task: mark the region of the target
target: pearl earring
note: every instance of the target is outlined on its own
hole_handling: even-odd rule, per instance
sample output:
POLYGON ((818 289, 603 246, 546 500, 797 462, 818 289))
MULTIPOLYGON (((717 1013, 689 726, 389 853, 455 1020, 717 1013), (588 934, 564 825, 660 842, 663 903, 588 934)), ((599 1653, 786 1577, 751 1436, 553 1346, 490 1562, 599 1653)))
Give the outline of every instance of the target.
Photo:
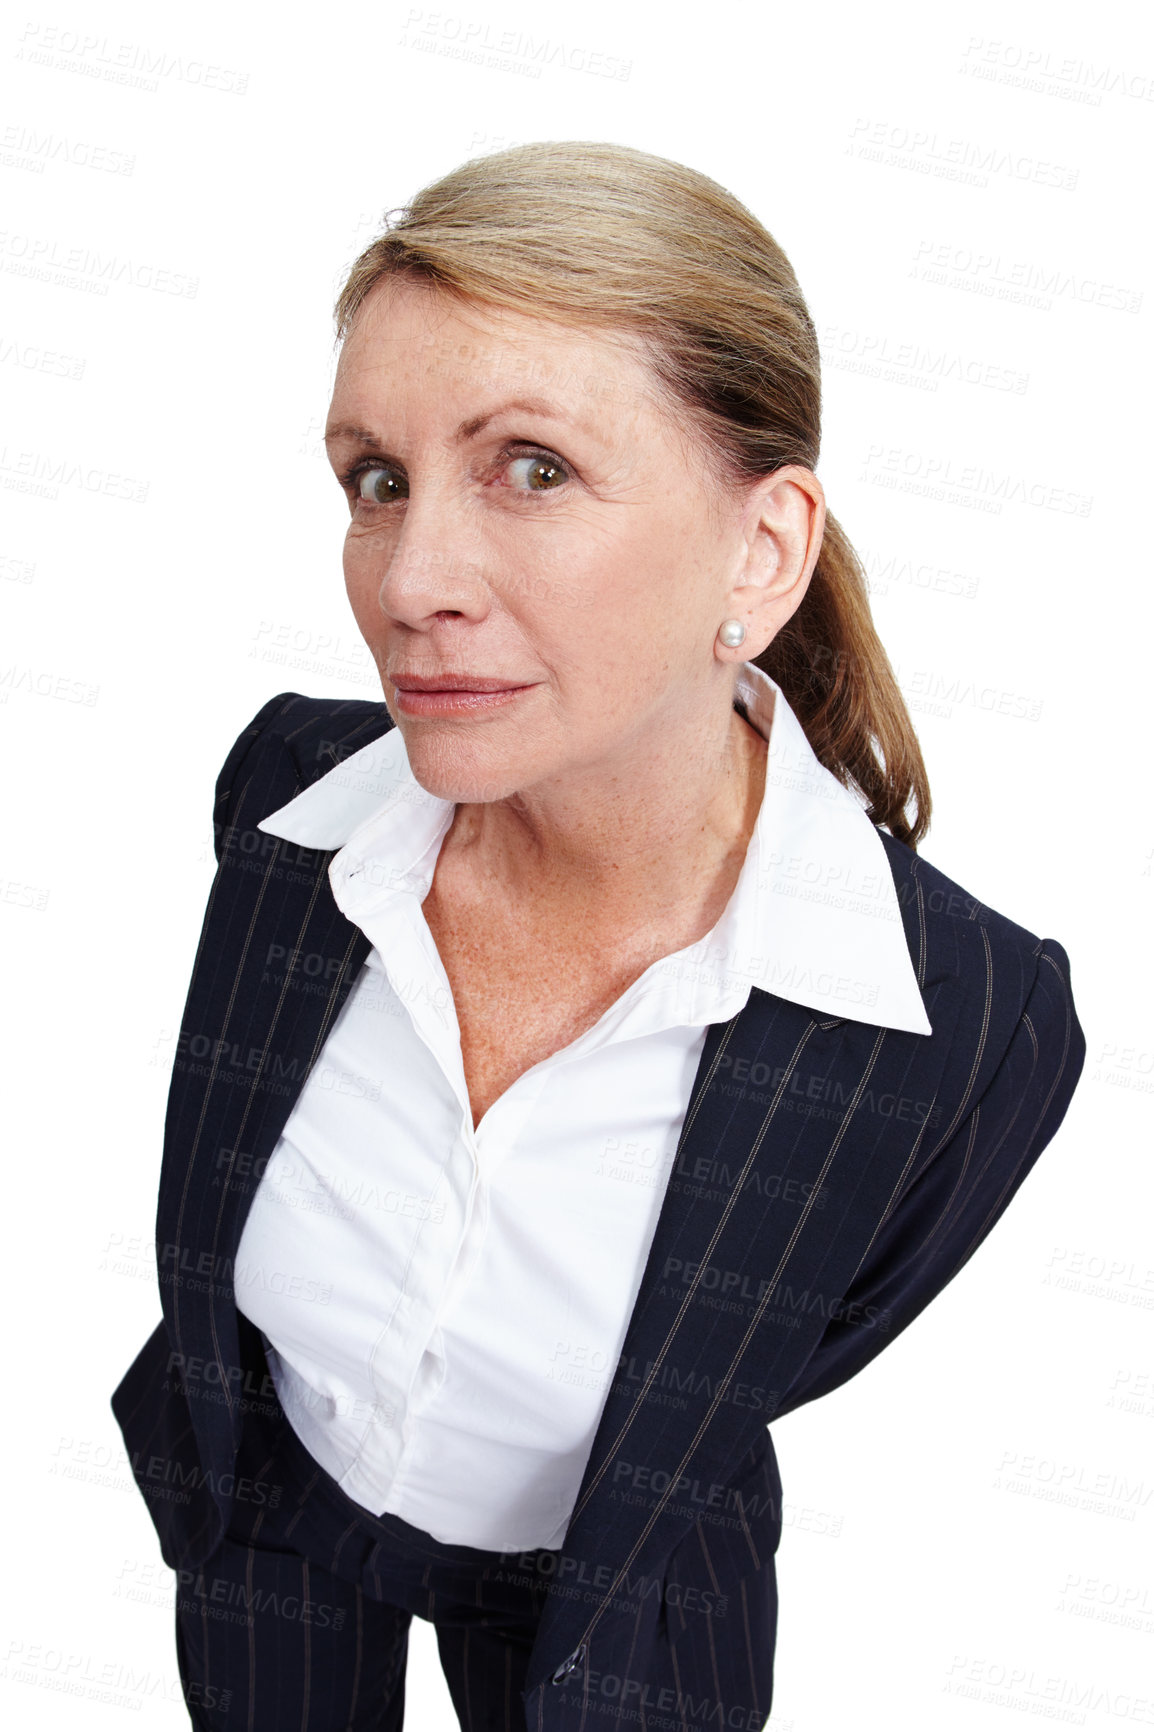
POLYGON ((737 648, 743 641, 746 634, 746 628, 740 621, 731 619, 724 621, 720 628, 718 635, 722 643, 728 647, 737 648))

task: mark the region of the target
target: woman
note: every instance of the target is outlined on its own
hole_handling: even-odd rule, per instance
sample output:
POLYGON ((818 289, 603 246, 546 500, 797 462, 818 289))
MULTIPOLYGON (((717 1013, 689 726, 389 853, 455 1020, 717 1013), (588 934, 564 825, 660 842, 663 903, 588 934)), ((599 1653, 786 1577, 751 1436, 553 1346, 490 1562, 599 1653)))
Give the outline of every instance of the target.
POLYGON ((781 1499, 767 1421, 845 1382, 918 1314, 980 1244, 1064 1115, 1085 1055, 1064 951, 983 906, 915 853, 930 818, 925 768, 903 702, 871 623, 861 572, 818 483, 819 371, 814 331, 788 262, 760 224, 721 188, 687 168, 614 145, 534 144, 469 163, 426 190, 356 262, 337 307, 342 346, 326 442, 351 513, 344 561, 350 600, 383 682, 384 704, 275 696, 236 742, 217 782, 217 872, 174 1066, 157 1220, 164 1319, 117 1390, 113 1404, 177 1583, 177 1652, 194 1725, 268 1732, 400 1726, 410 1617, 430 1618, 462 1726, 579 1728, 603 1712, 643 1725, 761 1727, 770 1711, 781 1499))

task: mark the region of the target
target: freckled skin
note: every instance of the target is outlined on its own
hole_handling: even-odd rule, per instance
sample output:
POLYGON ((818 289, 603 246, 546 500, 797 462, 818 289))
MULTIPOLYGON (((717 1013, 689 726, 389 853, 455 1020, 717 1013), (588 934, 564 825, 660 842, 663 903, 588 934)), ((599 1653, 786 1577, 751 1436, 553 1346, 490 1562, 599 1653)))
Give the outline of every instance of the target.
POLYGON ((347 591, 419 783, 457 806, 423 909, 453 989, 475 1122, 518 1075, 586 1030, 650 963, 697 940, 717 921, 736 883, 764 788, 766 742, 731 706, 738 666, 761 652, 801 602, 819 551, 825 508, 819 481, 797 465, 738 490, 721 485, 633 339, 452 299, 424 284, 383 282, 367 299, 344 342, 329 417, 328 452, 351 505, 344 560, 347 591), (391 675, 466 673, 529 685, 514 701, 478 715, 412 716, 400 709, 391 675), (719 624, 732 617, 747 627, 738 650, 718 643, 719 624))

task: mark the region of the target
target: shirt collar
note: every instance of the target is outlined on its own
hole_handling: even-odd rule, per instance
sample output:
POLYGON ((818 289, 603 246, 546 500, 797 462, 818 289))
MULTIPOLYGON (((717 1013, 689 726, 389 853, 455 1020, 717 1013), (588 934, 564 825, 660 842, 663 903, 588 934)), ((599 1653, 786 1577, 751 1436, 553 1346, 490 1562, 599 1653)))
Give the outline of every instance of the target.
MULTIPOLYGON (((886 850, 858 795, 846 788, 819 761, 779 686, 755 664, 746 661, 739 671, 736 692, 751 723, 768 740, 765 791, 737 888, 709 941, 737 940, 725 956, 726 972, 779 997, 830 1015, 920 1034, 932 1033, 912 964, 886 850)), ((337 902, 350 878, 359 877, 358 893, 375 884, 384 896, 404 890, 424 898, 433 875, 435 852, 452 819, 455 804, 425 791, 413 776, 400 727, 394 728, 351 755, 257 825, 260 830, 315 850, 340 850, 329 867, 337 902)))

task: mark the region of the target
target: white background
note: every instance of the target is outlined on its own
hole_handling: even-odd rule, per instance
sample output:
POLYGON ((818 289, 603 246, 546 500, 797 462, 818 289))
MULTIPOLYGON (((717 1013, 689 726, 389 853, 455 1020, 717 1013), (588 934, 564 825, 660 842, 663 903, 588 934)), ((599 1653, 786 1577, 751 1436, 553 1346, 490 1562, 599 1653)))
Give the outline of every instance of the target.
MULTIPOLYGON (((344 272, 385 211, 467 156, 533 138, 611 139, 684 161, 722 181, 761 217, 791 257, 820 330, 827 372, 823 483, 870 571, 876 614, 923 740, 936 806, 924 855, 986 903, 1067 947, 1089 1052, 1083 1081, 1062 1129, 993 1236, 927 1314, 854 1383, 774 1427, 787 1493, 774 1732, 1014 1728, 1027 1715, 1098 1729, 1154 1722, 1148 1643, 1154 1627, 1154 1370, 1148 1145, 1154 1045, 1139 947, 1154 888, 1148 790, 1146 542, 1151 287, 1148 196, 1154 112, 1154 44, 1131 3, 692 8, 612 4, 442 12, 391 3, 296 15, 268 2, 170 8, 93 1, 10 15, 2 30, 0 572, 7 626, 0 662, 9 829, 0 890, 0 927, 9 943, 13 1128, 8 1165, 6 1563, 3 1687, 13 1725, 180 1728, 168 1576, 125 1460, 107 1398, 160 1314, 150 1247, 168 1069, 212 866, 211 786, 226 749, 274 692, 379 697, 343 594, 339 552, 346 506, 317 449, 333 366, 331 304, 344 272), (547 61, 486 50, 509 29, 549 43, 547 61), (94 1678, 123 1666, 126 1705, 102 1705, 94 1678)), ((429 1626, 414 1626, 409 1726, 453 1725, 429 1626)))

